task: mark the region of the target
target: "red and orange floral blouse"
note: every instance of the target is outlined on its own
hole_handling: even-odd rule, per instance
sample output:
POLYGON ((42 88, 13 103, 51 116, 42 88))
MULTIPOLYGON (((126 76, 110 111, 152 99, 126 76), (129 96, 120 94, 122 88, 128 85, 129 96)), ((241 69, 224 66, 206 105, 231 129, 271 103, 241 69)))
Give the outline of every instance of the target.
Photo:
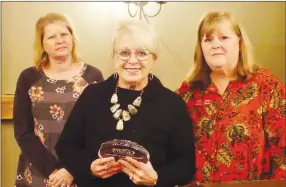
POLYGON ((261 69, 245 81, 241 80, 231 81, 223 95, 220 94, 217 88, 212 82, 205 91, 192 90, 189 83, 183 82, 177 92, 185 101, 191 117, 194 122, 194 127, 196 142, 196 159, 197 171, 196 178, 197 182, 206 183, 215 183, 231 181, 243 181, 267 179, 286 179, 286 174, 285 121, 286 111, 285 86, 273 75, 265 69, 261 69))

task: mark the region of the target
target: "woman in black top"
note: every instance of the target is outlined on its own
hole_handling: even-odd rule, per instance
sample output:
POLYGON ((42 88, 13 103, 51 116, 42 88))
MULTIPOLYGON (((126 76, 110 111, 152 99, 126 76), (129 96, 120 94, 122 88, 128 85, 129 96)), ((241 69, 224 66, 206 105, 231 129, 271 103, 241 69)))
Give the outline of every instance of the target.
POLYGON ((95 85, 91 85, 86 88, 73 109, 57 145, 56 150, 60 160, 73 175, 76 183, 80 187, 119 187, 152 186, 169 187, 186 184, 193 178, 195 171, 194 139, 191 120, 186 109, 185 102, 173 92, 163 86, 158 78, 151 73, 152 68, 157 58, 157 41, 155 33, 148 24, 140 22, 125 22, 120 25, 113 41, 113 50, 112 54, 116 72, 105 81, 95 85), (121 139, 133 141, 143 146, 149 152, 150 158, 148 162, 144 163, 129 157, 116 160, 112 157, 99 158, 98 154, 101 144, 112 139, 121 139))

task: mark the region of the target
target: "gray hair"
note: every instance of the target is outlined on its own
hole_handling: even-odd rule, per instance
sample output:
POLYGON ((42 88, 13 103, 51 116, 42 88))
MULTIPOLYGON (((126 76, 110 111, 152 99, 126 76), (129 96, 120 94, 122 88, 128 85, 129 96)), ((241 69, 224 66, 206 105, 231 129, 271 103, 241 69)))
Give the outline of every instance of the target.
POLYGON ((156 33, 154 28, 149 24, 146 23, 142 21, 129 20, 127 21, 121 21, 119 22, 116 30, 112 40, 112 51, 111 55, 113 58, 115 54, 115 50, 118 43, 123 37, 127 35, 131 35, 134 39, 137 42, 143 45, 152 53, 155 58, 156 59, 157 59, 159 51, 159 41, 156 33))

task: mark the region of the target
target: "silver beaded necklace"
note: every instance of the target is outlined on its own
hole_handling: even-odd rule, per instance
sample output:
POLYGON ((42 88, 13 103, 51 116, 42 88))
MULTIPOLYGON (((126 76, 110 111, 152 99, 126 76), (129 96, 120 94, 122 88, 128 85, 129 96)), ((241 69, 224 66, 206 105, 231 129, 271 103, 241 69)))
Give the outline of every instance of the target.
POLYGON ((141 92, 139 96, 134 100, 132 104, 128 104, 127 108, 129 109, 127 110, 119 109, 120 105, 118 101, 118 97, 117 93, 118 89, 118 81, 117 83, 115 91, 115 92, 112 96, 110 102, 113 106, 110 107, 110 109, 113 114, 113 119, 114 117, 117 121, 118 120, 116 127, 116 128, 118 131, 122 131, 124 128, 124 121, 128 121, 130 120, 132 115, 135 115, 138 111, 137 107, 138 108, 140 107, 142 100, 143 89, 141 92))

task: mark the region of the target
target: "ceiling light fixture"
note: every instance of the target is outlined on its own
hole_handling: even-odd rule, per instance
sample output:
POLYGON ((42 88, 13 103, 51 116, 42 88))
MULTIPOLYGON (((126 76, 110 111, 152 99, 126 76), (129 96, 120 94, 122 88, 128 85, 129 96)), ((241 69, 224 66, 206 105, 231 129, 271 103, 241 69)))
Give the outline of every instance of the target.
POLYGON ((149 23, 148 19, 149 17, 153 17, 157 16, 160 12, 162 7, 162 4, 164 4, 168 2, 160 1, 154 2, 159 4, 159 7, 155 14, 151 15, 146 13, 146 11, 144 11, 145 6, 149 3, 148 1, 136 2, 128 1, 126 2, 128 6, 128 10, 129 14, 131 17, 135 17, 138 13, 139 11, 139 19, 142 20, 142 16, 144 16, 145 20, 149 23), (137 9, 136 10, 134 14, 131 13, 130 8, 130 4, 133 4, 131 3, 135 4, 137 9))

